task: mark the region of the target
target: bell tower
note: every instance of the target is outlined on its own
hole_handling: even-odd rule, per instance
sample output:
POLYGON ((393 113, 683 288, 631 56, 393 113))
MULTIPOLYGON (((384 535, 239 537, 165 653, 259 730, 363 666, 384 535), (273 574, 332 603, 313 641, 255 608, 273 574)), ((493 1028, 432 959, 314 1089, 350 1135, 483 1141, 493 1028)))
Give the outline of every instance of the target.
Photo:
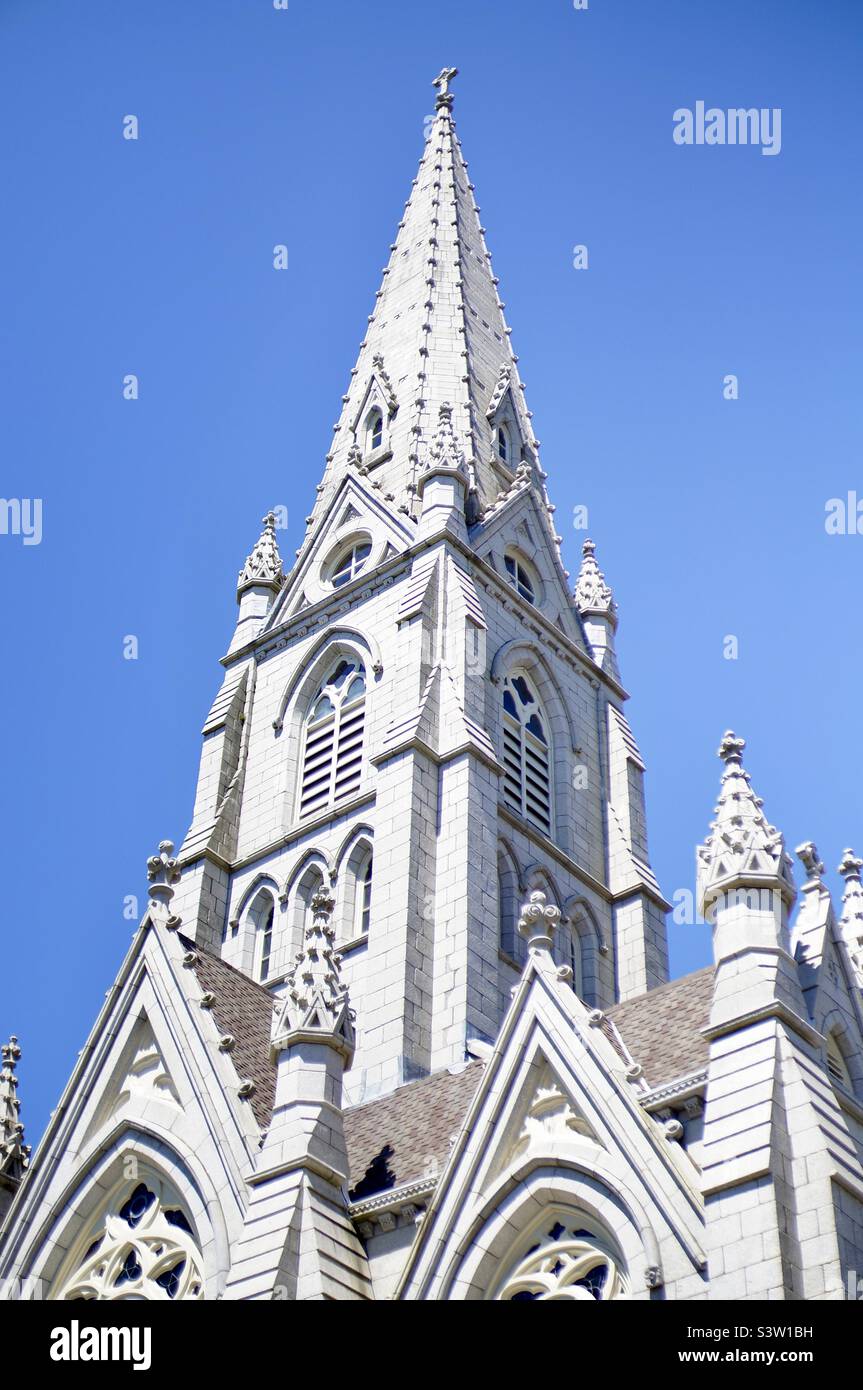
POLYGON ((332 930, 356 1017, 355 1058, 344 1089, 351 1102, 393 1089, 413 1077, 461 1062, 496 1035, 526 948, 516 929, 517 905, 540 890, 561 914, 554 945, 559 967, 581 998, 600 1008, 666 980, 665 902, 647 859, 642 760, 624 712, 626 698, 615 655, 616 605, 588 541, 575 587, 563 565, 544 470, 468 170, 453 123, 453 67, 435 78, 436 111, 347 388, 296 560, 285 576, 272 512, 240 576, 238 624, 223 663, 224 681, 205 723, 201 772, 192 823, 176 858, 181 874, 173 908, 198 942, 283 996, 315 894, 332 897, 332 930))

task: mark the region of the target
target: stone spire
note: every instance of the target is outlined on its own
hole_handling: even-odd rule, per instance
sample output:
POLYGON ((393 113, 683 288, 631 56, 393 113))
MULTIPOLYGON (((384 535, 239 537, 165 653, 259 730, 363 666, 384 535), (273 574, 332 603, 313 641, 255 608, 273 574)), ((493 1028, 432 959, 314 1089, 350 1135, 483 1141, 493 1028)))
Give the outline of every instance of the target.
POLYGON ((14 1035, 2 1047, 2 1069, 0 1073, 0 1179, 17 1184, 28 1165, 30 1147, 23 1142, 24 1129, 19 1117, 20 1103, 17 1097, 18 1079, 14 1072, 22 1052, 14 1035))
POLYGON ((454 68, 447 67, 434 80, 437 98, 418 172, 405 207, 345 395, 307 534, 314 532, 315 523, 350 466, 370 456, 369 483, 402 512, 418 518, 418 482, 431 460, 442 403, 450 406, 453 437, 467 464, 472 505, 481 514, 506 490, 522 457, 529 463, 544 507, 546 503, 533 432, 501 302, 471 184, 452 119, 454 68), (505 464, 496 456, 497 415, 487 413, 494 400, 494 411, 507 411, 512 448, 505 464), (373 410, 382 413, 382 442, 369 453, 367 423, 373 410))
POLYGON ((754 794, 749 775, 744 769, 742 759, 745 741, 727 731, 717 753, 726 765, 721 780, 720 795, 708 836, 697 852, 701 910, 705 916, 723 895, 737 888, 776 890, 787 908, 796 896, 791 859, 786 851, 782 834, 768 822, 762 811, 763 801, 754 794))
POLYGON ((594 541, 586 538, 582 547, 582 561, 574 592, 574 599, 597 664, 616 679, 620 679, 615 650, 614 639, 618 623, 618 612, 612 591, 596 562, 594 541))
POLYGON ((301 949, 287 978, 285 999, 274 1024, 272 1046, 274 1056, 300 1041, 328 1043, 343 1054, 346 1066, 350 1065, 354 1049, 353 1013, 350 1008, 347 990, 340 978, 340 957, 333 951, 334 929, 332 924, 333 896, 322 887, 314 895, 301 949))
POLYGON ((465 502, 469 478, 464 452, 454 432, 452 422, 452 407, 448 401, 439 406, 439 419, 427 466, 419 478, 418 490, 422 505, 420 535, 426 535, 447 529, 466 537, 465 502))
POLYGON ((846 849, 838 869, 845 883, 839 927, 840 932, 847 946, 857 977, 858 984, 863 988, 863 884, 861 884, 861 871, 863 860, 856 856, 851 849, 846 849))
POLYGON ((238 582, 238 598, 248 587, 261 586, 271 588, 276 594, 285 581, 283 566, 276 538, 276 515, 271 510, 262 520, 263 530, 239 575, 238 582))

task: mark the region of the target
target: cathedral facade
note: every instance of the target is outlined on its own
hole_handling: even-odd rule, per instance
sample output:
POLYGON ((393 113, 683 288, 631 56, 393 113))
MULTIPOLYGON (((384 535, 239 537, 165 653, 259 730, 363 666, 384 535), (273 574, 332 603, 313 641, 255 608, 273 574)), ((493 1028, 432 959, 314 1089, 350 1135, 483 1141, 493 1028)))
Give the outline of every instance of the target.
POLYGON ((749 781, 741 738, 724 735, 718 805, 699 853, 699 909, 712 928, 714 965, 669 981, 665 901, 649 862, 641 759, 616 658, 617 606, 588 539, 574 585, 564 567, 540 452, 453 116, 452 68, 438 76, 436 112, 373 307, 296 560, 285 575, 273 512, 239 575, 237 623, 206 722, 191 826, 178 849, 166 841, 148 861, 149 907, 35 1155, 28 1153, 19 1117, 15 1039, 3 1051, 0 1096, 0 1293, 4 1298, 206 1300, 843 1299, 863 1271, 863 898, 860 858, 843 854, 844 902, 835 913, 814 844, 799 847, 799 873, 749 781))

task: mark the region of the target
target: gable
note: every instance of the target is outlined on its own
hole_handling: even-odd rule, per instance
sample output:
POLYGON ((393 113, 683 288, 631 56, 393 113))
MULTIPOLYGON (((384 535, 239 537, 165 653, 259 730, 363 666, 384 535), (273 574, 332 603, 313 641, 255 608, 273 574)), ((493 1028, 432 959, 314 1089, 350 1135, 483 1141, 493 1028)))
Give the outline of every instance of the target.
POLYGON ((333 594, 334 590, 329 575, 333 559, 341 549, 348 550, 354 540, 370 547, 361 572, 364 579, 368 579, 379 566, 395 554, 401 553, 413 541, 413 534, 379 494, 380 485, 366 480, 359 471, 352 471, 341 483, 323 514, 300 548, 299 558, 269 613, 261 633, 269 631, 294 613, 333 594))

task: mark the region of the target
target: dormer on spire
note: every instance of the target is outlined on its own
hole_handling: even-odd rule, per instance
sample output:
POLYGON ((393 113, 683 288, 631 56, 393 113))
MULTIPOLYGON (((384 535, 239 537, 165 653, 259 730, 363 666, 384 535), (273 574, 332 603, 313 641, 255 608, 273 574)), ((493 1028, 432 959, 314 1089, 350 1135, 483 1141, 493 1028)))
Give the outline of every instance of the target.
POLYGON ((574 592, 574 600, 597 664, 616 679, 620 679, 614 643, 614 638, 618 623, 618 612, 612 591, 595 560, 595 543, 587 538, 582 545, 582 561, 574 592))
POLYGON ((863 989, 863 883, 861 883, 861 871, 863 860, 855 855, 851 849, 846 849, 838 870, 844 881, 842 908, 839 924, 839 930, 847 946, 857 977, 857 982, 863 989))
MULTIPOLYGON (((0 1072, 0 1203, 2 1202, 2 1190, 17 1187, 28 1165, 30 1149, 23 1141, 24 1129, 19 1117, 20 1105, 17 1095, 18 1081, 15 1071, 22 1052, 14 1034, 7 1044, 2 1045, 2 1068, 0 1072)), ((0 1218, 3 1213, 3 1204, 0 1205, 0 1218)))
POLYGON ((327 1044, 342 1054, 347 1068, 350 1064, 354 1050, 353 1012, 350 1007, 347 989, 340 977, 340 958, 334 949, 335 934, 332 919, 334 900, 329 890, 320 887, 311 900, 311 912, 305 929, 303 945, 287 978, 285 1000, 275 1019, 272 1036, 272 1051, 274 1058, 297 1043, 312 1042, 327 1044))
POLYGON ((466 538, 465 502, 469 476, 465 455, 457 440, 452 423, 453 406, 448 402, 440 404, 438 426, 429 453, 429 462, 419 478, 418 491, 422 504, 419 535, 424 536, 443 531, 449 531, 466 538))
POLYGON ((271 510, 262 520, 263 530, 251 553, 248 557, 238 579, 238 599, 248 587, 268 587, 277 593, 285 581, 283 566, 276 538, 276 515, 271 510))

